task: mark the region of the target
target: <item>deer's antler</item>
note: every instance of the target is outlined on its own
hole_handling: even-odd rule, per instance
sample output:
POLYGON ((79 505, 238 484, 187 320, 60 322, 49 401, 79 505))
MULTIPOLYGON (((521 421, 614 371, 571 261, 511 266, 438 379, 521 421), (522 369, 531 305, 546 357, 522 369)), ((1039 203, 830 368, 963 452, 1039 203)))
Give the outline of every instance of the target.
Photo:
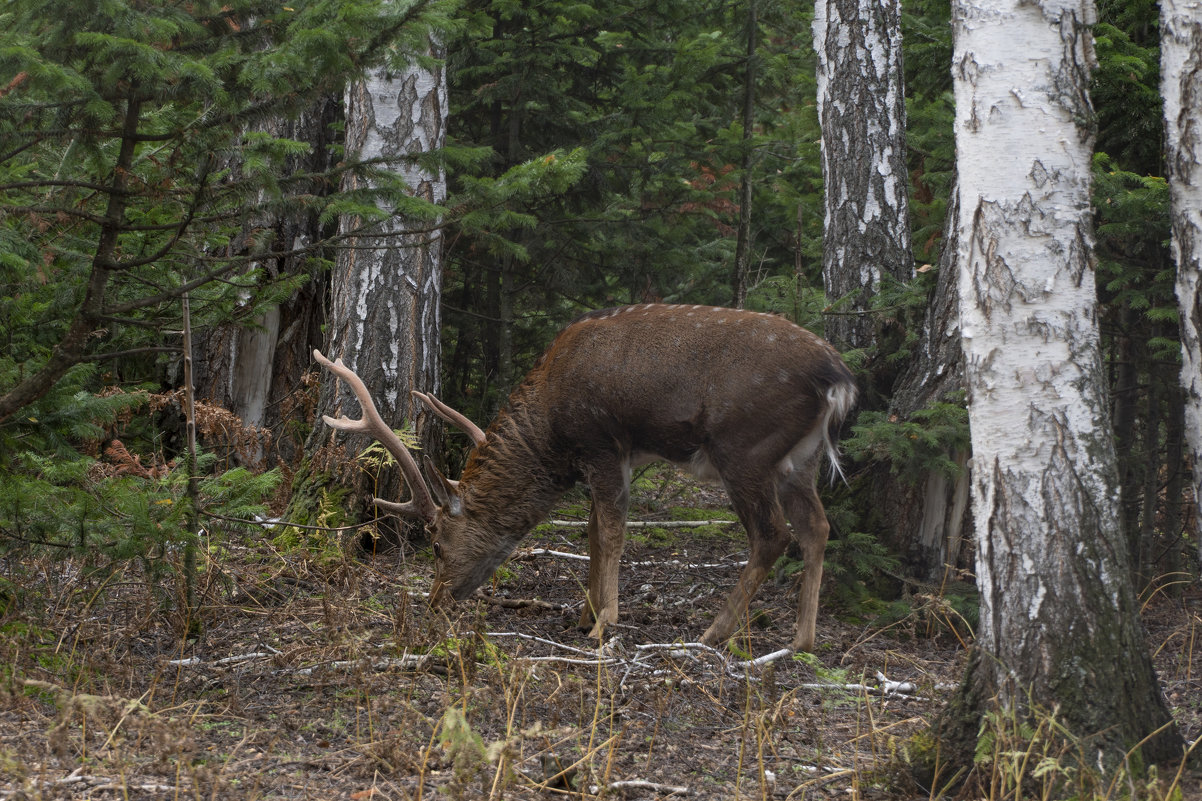
POLYGON ((443 420, 459 428, 473 440, 473 444, 478 447, 485 442, 485 433, 469 419, 461 413, 448 406, 433 395, 413 390, 411 394, 425 403, 443 420))
POLYGON ((362 417, 356 421, 345 417, 333 418, 323 414, 326 424, 338 430, 368 434, 376 439, 396 458, 411 494, 411 499, 404 503, 395 503, 373 499, 376 505, 403 516, 418 518, 428 523, 434 520, 437 507, 413 457, 400 439, 381 417, 363 381, 339 359, 332 362, 319 351, 315 349, 312 354, 317 362, 347 383, 359 401, 362 411, 362 417))

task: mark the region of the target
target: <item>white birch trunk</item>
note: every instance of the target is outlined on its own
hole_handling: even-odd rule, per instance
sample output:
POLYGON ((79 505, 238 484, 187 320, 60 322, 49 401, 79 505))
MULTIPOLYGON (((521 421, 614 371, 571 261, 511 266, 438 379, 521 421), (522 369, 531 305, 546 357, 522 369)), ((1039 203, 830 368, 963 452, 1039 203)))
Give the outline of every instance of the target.
MULTIPOLYGON (((410 390, 438 393, 440 309, 442 274, 441 233, 430 220, 415 220, 396 214, 348 240, 337 256, 331 283, 331 302, 325 352, 332 358, 341 357, 366 383, 384 420, 396 429, 414 417, 410 390)), ((403 176, 411 194, 439 204, 446 198, 446 171, 426 169, 418 160, 444 145, 447 116, 445 67, 430 69, 415 64, 400 72, 380 68, 347 91, 347 157, 361 161, 382 160, 403 176)), ((318 414, 358 416, 358 406, 348 388, 330 380, 324 383, 318 414)), ((370 487, 356 481, 358 492, 389 498, 405 493, 397 470, 379 473, 370 487)), ((360 452, 370 443, 365 436, 338 438, 327 428, 318 436, 318 447, 340 441, 351 456, 360 452)), ((353 233, 364 223, 358 217, 343 217, 342 232, 353 233)), ((368 189, 354 176, 346 181, 345 190, 368 189)), ((441 57, 441 47, 432 42, 427 56, 441 57)))
MULTIPOLYGON (((438 363, 439 297, 441 286, 441 232, 425 221, 416 225, 422 231, 411 233, 412 221, 395 215, 368 234, 350 239, 349 246, 338 253, 330 324, 335 352, 363 378, 375 371, 381 379, 375 400, 381 412, 408 408, 410 388, 437 392, 438 363), (410 342, 416 344, 416 352, 405 353, 410 342)), ((445 71, 413 66, 397 76, 382 68, 349 89, 347 100, 347 152, 359 160, 389 159, 415 196, 440 204, 446 198, 446 171, 430 172, 414 160, 444 146, 447 109, 445 71)), ((351 233, 362 223, 358 218, 343 218, 342 233, 351 233)), ((353 178, 347 190, 359 189, 353 178)))
MULTIPOLYGON (((1093 737, 1100 759, 1113 764, 1128 748, 1169 720, 1143 639, 1118 512, 1118 481, 1098 335, 1090 202, 1092 137, 1088 82, 1095 61, 1089 25, 1096 19, 1092 0, 957 0, 954 5, 957 168, 960 181, 960 312, 973 451, 973 501, 978 551, 977 573, 982 605, 974 680, 980 697, 1020 710, 1060 708, 1060 719, 1077 737, 1093 737)), ((1169 727, 1145 743, 1145 754, 1162 756, 1175 733, 1169 727)))
MULTIPOLYGON (((1198 0, 1161 0, 1161 84, 1165 121, 1166 163, 1172 210, 1172 252, 1177 265, 1177 292, 1179 304, 1183 362, 1181 376, 1185 397, 1185 428, 1187 444, 1192 456, 1195 506, 1202 502, 1202 292, 1202 124, 1202 3, 1198 0)), ((1202 514, 1194 513, 1195 533, 1199 556, 1202 560, 1202 514)))
POLYGON ((871 318, 863 313, 887 273, 905 281, 913 276, 905 155, 905 121, 900 16, 900 0, 816 0, 813 27, 814 46, 818 57, 817 81, 825 199, 823 272, 827 293, 832 300, 850 296, 852 301, 826 320, 826 337, 841 347, 864 347, 872 343, 875 331, 871 318))

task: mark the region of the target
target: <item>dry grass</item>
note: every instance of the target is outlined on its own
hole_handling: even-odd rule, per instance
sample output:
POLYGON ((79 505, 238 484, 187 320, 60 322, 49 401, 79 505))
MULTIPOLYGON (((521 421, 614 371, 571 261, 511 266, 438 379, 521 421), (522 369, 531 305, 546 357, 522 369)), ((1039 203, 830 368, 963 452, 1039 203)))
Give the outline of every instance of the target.
MULTIPOLYGON (((396 552, 365 563, 335 551, 321 560, 275 550, 266 539, 211 547, 204 574, 199 640, 180 642, 190 623, 174 614, 180 589, 131 566, 112 572, 82 562, 40 559, 0 565, 26 592, 0 621, 4 697, 0 709, 0 799, 105 798, 255 799, 665 798, 684 791, 690 799, 911 798, 934 794, 906 782, 902 768, 912 737, 923 731, 958 675, 961 646, 952 632, 927 636, 925 619, 886 630, 841 621, 824 609, 817 656, 749 668, 736 663, 774 651, 790 639, 792 598, 786 586, 767 585, 756 600, 756 623, 741 635, 737 654, 638 646, 696 637, 738 573, 735 568, 687 566, 737 560, 743 541, 737 532, 731 537, 676 534, 668 545, 632 540, 623 577, 623 623, 602 649, 574 629, 586 565, 545 555, 512 562, 496 592, 510 602, 462 605, 453 621, 431 612, 416 594, 428 584, 429 563, 422 555, 396 552), (916 684, 911 695, 886 697, 871 691, 877 673, 916 684)), ((1145 612, 1166 692, 1191 739, 1202 733, 1202 609, 1196 587, 1184 598, 1157 597, 1145 612)), ((580 532, 547 532, 525 544, 583 552, 580 532)), ((1039 797, 1038 785, 994 784, 993 797, 1039 797)), ((1188 772, 1175 778, 1182 798, 1202 798, 1202 779, 1188 772)), ((1134 788, 1139 797, 1172 797, 1169 776, 1163 786, 1134 788)), ((1128 798, 1133 788, 1119 783, 1104 798, 1128 798)))

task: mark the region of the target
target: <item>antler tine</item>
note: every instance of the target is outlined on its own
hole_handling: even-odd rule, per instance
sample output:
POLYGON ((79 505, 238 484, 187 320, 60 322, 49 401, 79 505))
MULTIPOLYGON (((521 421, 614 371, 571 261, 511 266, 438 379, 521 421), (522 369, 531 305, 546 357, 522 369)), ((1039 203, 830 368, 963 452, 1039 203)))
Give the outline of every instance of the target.
POLYGON ((448 406, 433 395, 414 390, 410 393, 415 397, 423 401, 443 420, 459 428, 473 440, 474 445, 479 446, 483 444, 486 438, 485 433, 469 419, 461 413, 448 406))
POLYGON ((347 383, 359 401, 362 411, 362 417, 356 421, 344 416, 334 418, 323 414, 323 420, 330 426, 338 430, 367 433, 376 438, 397 460, 412 497, 410 501, 399 504, 373 499, 376 505, 402 515, 410 517, 417 517, 429 522, 435 518, 436 505, 413 457, 403 443, 381 417, 368 390, 360 377, 339 359, 332 362, 315 348, 312 355, 317 362, 347 383))
POLYGON ((389 501, 383 499, 371 497, 370 501, 376 506, 388 512, 402 517, 417 518, 423 518, 422 514, 413 500, 401 503, 389 501))

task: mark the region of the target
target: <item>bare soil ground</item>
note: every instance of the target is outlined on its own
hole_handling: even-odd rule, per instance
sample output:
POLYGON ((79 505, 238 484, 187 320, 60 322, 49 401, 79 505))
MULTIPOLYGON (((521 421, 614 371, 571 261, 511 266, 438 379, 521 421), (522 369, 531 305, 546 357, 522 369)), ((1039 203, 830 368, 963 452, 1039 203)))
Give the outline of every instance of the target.
MULTIPOLYGON (((149 580, 145 570, 99 571, 84 563, 44 560, 0 565, 8 576, 26 582, 28 593, 0 619, 3 678, 0 706, 0 799, 114 798, 311 799, 596 798, 922 798, 939 794, 907 779, 906 757, 958 679, 964 648, 938 598, 914 596, 912 614, 890 624, 861 621, 828 603, 821 610, 817 654, 750 667, 739 664, 785 647, 793 629, 792 593, 786 583, 766 583, 755 600, 753 621, 727 652, 639 646, 688 642, 701 634, 735 579, 746 544, 736 524, 694 530, 632 531, 623 563, 623 621, 601 649, 575 628, 588 568, 585 562, 531 551, 534 547, 586 554, 582 530, 545 528, 533 534, 488 590, 494 600, 461 604, 454 622, 429 610, 418 593, 428 587, 430 563, 427 554, 396 550, 367 561, 336 549, 324 558, 273 548, 267 536, 212 544, 205 568, 199 637, 184 639, 185 624, 170 612, 180 593, 172 578, 149 580), (878 677, 914 684, 906 694, 884 695, 878 677)), ((1202 736, 1202 595, 1196 585, 1180 596, 1157 594, 1145 610, 1149 638, 1168 699, 1189 742, 1202 736)), ((1183 798, 1202 798, 1202 776, 1185 771, 1176 784, 1183 798)), ((1112 797, 1148 796, 1141 787, 1117 787, 1112 797)))

